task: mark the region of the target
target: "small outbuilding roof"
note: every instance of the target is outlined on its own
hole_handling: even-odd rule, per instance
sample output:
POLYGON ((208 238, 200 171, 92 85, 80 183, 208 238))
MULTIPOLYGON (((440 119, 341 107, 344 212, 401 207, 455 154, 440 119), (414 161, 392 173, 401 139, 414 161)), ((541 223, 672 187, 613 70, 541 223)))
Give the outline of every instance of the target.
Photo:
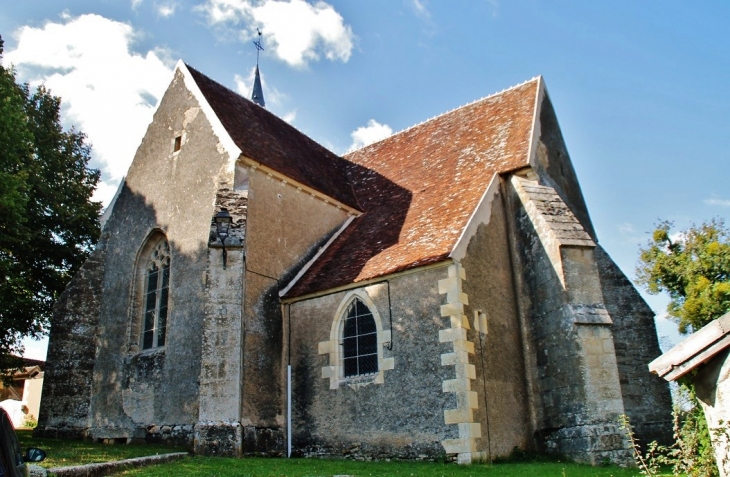
POLYGON ((714 358, 718 354, 730 346, 730 312, 720 317, 693 334, 673 348, 656 359, 649 364, 649 370, 669 381, 677 380, 694 369, 714 358))

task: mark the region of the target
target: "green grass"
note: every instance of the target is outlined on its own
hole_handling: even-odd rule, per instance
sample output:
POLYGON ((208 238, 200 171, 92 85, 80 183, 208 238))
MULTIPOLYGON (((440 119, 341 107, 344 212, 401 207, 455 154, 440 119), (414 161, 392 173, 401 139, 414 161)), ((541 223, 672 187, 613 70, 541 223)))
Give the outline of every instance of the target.
POLYGON ((68 466, 120 460, 130 458, 173 452, 181 452, 186 450, 168 446, 145 444, 117 445, 110 445, 85 441, 51 438, 32 438, 32 430, 20 429, 16 431, 23 451, 29 447, 37 447, 43 449, 47 454, 46 459, 39 464, 46 468, 68 466))
POLYGON ((296 459, 248 458, 238 459, 201 457, 195 456, 171 463, 127 470, 115 475, 124 476, 166 477, 172 475, 181 476, 230 477, 330 477, 335 475, 393 477, 455 477, 484 476, 505 477, 528 476, 583 477, 631 477, 639 475, 638 469, 627 469, 616 467, 594 467, 570 463, 552 462, 481 464, 465 465, 417 462, 359 462, 329 459, 296 459))
MULTIPOLYGON (((469 477, 473 476, 500 477, 534 476, 557 477, 632 477, 640 475, 638 469, 628 469, 616 467, 594 467, 567 462, 551 461, 504 462, 492 464, 476 464, 463 466, 451 463, 410 462, 406 461, 380 462, 363 462, 333 459, 233 458, 215 458, 196 456, 173 462, 122 471, 114 475, 123 476, 165 477, 170 476, 241 477, 328 477, 339 475, 362 477, 372 476, 387 477, 469 477)), ((146 444, 136 445, 109 445, 84 441, 44 438, 33 439, 31 430, 18 430, 18 434, 22 448, 39 447, 47 452, 47 459, 41 464, 46 468, 112 461, 135 457, 184 451, 184 449, 167 446, 146 444)))

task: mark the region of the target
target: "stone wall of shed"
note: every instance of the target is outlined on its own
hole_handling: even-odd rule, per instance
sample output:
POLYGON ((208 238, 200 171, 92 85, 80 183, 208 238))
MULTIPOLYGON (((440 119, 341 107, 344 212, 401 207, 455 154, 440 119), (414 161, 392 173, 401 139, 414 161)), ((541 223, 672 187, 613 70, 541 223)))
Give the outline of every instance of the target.
POLYGON ((89 408, 91 397, 100 303, 106 247, 106 240, 103 236, 90 256, 69 283, 55 304, 41 399, 39 422, 33 436, 42 437, 82 438, 87 435, 89 424, 89 408))
MULTIPOLYGON (((286 432, 286 386, 282 363, 283 321, 278 293, 328 238, 344 223, 348 216, 345 211, 306 192, 289 183, 279 180, 257 168, 240 169, 236 174, 246 174, 249 183, 247 233, 245 256, 245 288, 243 310, 242 400, 241 404, 242 452, 247 455, 263 454, 278 455, 285 451, 286 432)), ((236 182, 244 182, 238 176, 236 182)))
POLYGON ((654 441, 667 445, 672 442, 672 407, 671 396, 668 384, 665 380, 649 372, 647 365, 661 354, 654 319, 654 314, 628 279, 603 249, 597 245, 595 252, 605 305, 614 323, 612 328, 624 407, 637 437, 642 444, 654 441))
POLYGON ((337 312, 348 292, 340 292, 291 304, 290 333, 290 353, 293 387, 293 449, 296 455, 324 455, 363 459, 403 458, 414 459, 437 459, 445 454, 441 441, 459 438, 458 426, 444 424, 444 411, 457 408, 456 394, 444 392, 443 382, 454 378, 454 366, 442 366, 442 355, 453 352, 452 342, 439 342, 440 332, 450 328, 449 318, 441 318, 441 307, 445 299, 438 291, 438 281, 446 277, 446 267, 437 267, 390 278, 390 311, 388 301, 388 284, 383 282, 358 289, 359 293, 367 293, 381 318, 384 330, 391 330, 392 350, 383 347, 383 358, 393 358, 393 369, 385 371, 382 384, 355 379, 344 379, 332 390, 330 377, 323 377, 323 369, 331 366, 329 354, 320 354, 319 343, 328 340, 337 312))
POLYGON ((476 368, 476 377, 472 385, 478 395, 479 405, 474 411, 475 421, 481 423, 481 438, 478 442, 478 449, 489 459, 506 456, 516 447, 524 450, 532 448, 532 422, 528 396, 519 317, 516 300, 507 225, 505 220, 504 203, 500 194, 493 201, 489 223, 479 225, 477 232, 470 242, 462 265, 466 273, 463 290, 468 295, 468 304, 465 308, 466 315, 471 323, 471 328, 467 333, 468 339, 475 344, 475 353, 471 360, 476 368), (476 330, 480 312, 485 315, 487 330, 476 330))
POLYGON ((94 369, 93 396, 91 401, 90 436, 96 439, 128 439, 166 440, 192 445, 194 426, 198 419, 199 382, 209 233, 217 191, 222 187, 231 187, 233 180, 232 166, 204 113, 192 94, 185 87, 182 74, 177 72, 169 88, 163 97, 136 155, 104 230, 108 236, 106 265, 101 285, 104 292, 100 305, 99 344, 94 369), (133 332, 132 322, 142 318, 130 312, 140 292, 134 279, 138 253, 152 231, 163 232, 170 245, 171 265, 166 343, 164 347, 141 350, 139 333, 133 332), (181 149, 174 151, 175 137, 181 137, 181 149))

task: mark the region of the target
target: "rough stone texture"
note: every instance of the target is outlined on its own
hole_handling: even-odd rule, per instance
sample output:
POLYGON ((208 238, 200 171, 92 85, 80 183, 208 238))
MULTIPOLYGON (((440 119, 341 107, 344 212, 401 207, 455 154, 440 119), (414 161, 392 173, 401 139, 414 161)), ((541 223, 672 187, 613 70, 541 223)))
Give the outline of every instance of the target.
POLYGON ((501 194, 493 200, 489 223, 480 225, 476 235, 471 239, 466 256, 462 262, 466 275, 463 287, 470 300, 464 311, 472 325, 467 334, 469 340, 475 343, 476 353, 471 357, 476 369, 476 377, 472 387, 478 393, 479 406, 474 412, 475 420, 481 424, 481 439, 478 443, 478 450, 485 453, 487 459, 506 456, 516 447, 523 449, 532 448, 532 425, 528 403, 521 332, 519 324, 510 257, 508 229, 505 219, 501 194), (481 311, 486 317, 487 329, 485 334, 476 330, 474 319, 481 311))
POLYGON ((290 330, 293 391, 293 446, 296 453, 306 455, 343 455, 355 458, 411 458, 434 459, 445 453, 440 441, 458 437, 458 427, 444 423, 444 410, 457 408, 455 394, 443 392, 443 380, 456 378, 453 367, 442 366, 441 355, 453 351, 451 343, 439 343, 439 331, 449 328, 448 318, 442 318, 440 310, 443 300, 437 289, 438 280, 446 278, 446 268, 441 267, 390 278, 390 300, 392 311, 392 327, 388 307, 388 283, 370 285, 357 290, 369 296, 382 320, 385 329, 390 329, 392 334, 392 349, 382 348, 384 358, 395 358, 394 368, 386 373, 382 384, 346 380, 336 389, 330 389, 330 380, 322 376, 321 368, 329 364, 329 356, 318 354, 317 343, 329 339, 332 324, 347 292, 340 292, 291 304, 290 330))
MULTIPOLYGON (((178 72, 164 97, 140 146, 104 230, 108 236, 105 274, 100 283, 105 292, 101 300, 98 339, 90 413, 90 437, 102 439, 145 439, 149 426, 192 426, 198 421, 198 396, 205 289, 204 281, 207 268, 208 240, 217 189, 232 186, 232 168, 198 103, 186 89, 178 72), (140 296, 143 284, 134 280, 140 249, 154 231, 164 234, 170 245, 171 263, 168 323, 165 347, 140 350, 140 296), (174 153, 172 144, 177 136, 182 137, 182 148, 174 153)), ((188 445, 192 445, 192 432, 187 432, 188 445)))
POLYGON ((239 421, 209 421, 207 422, 199 422, 195 427, 195 436, 194 447, 195 453, 210 456, 241 456, 242 452, 242 445, 243 437, 242 428, 239 421))
MULTIPOLYGON (((616 425, 618 416, 624 412, 610 326, 612 321, 605 309, 592 247, 581 244, 574 245, 572 236, 565 240, 561 231, 554 231, 554 222, 542 216, 543 207, 532 203, 535 195, 524 189, 540 187, 536 184, 513 176, 510 189, 511 214, 517 239, 515 248, 516 270, 524 270, 520 276, 522 312, 529 344, 526 348, 534 350, 530 360, 528 373, 536 391, 534 396, 536 445, 539 449, 566 454, 572 458, 596 464, 607 458, 623 465, 632 461, 627 445, 616 425)), ((570 214, 567 208, 560 206, 564 213, 570 214)))
POLYGON ((641 297, 628 279, 599 245, 595 250, 605 306, 614 323, 612 328, 622 394, 625 411, 641 444, 645 444, 654 441, 667 445, 672 442, 671 396, 668 384, 661 378, 647 371, 646 365, 661 354, 654 321, 654 314, 641 297))
POLYGON ((644 435, 661 435, 665 390, 642 371, 657 345, 649 314, 629 283, 599 247, 544 85, 540 78, 435 119, 357 153, 358 163, 348 165, 264 110, 198 73, 181 66, 164 96, 107 219, 100 245, 59 302, 52 337, 40 434, 86 436, 107 442, 173 442, 207 455, 282 455, 286 449, 286 365, 292 364, 294 455, 337 455, 359 460, 397 458, 464 462, 507 455, 514 447, 561 452, 584 462, 627 462, 629 453, 615 419, 626 410, 644 435), (341 315, 356 294, 367 301, 376 318, 379 373, 345 378, 339 352, 341 315), (169 310, 165 346, 141 350, 145 269, 150 251, 167 239, 171 258, 169 310), (227 268, 211 217, 225 206, 235 219, 225 247, 227 268), (357 204, 333 202, 327 186, 357 200, 357 204), (638 351, 647 335, 650 346, 638 351))
POLYGON ((106 236, 102 237, 94 251, 68 285, 55 304, 54 309, 52 332, 48 349, 39 419, 39 423, 34 432, 35 437, 54 437, 75 438, 86 437, 89 425, 89 404, 91 396, 97 332, 99 321, 99 313, 106 248, 106 236))
POLYGON ((546 91, 544 89, 540 110, 538 126, 539 138, 534 146, 537 148, 534 161, 531 165, 542 181, 556 191, 583 227, 584 231, 592 238, 596 240, 596 236, 581 189, 564 141, 552 103, 546 91))
POLYGON ((233 191, 225 189, 217 191, 216 208, 227 207, 232 217, 232 225, 227 240, 227 264, 224 270, 222 248, 213 224, 209 244, 208 263, 205 284, 205 298, 200 379, 199 415, 195 435, 195 452, 206 455, 217 455, 240 456, 242 451, 241 414, 241 354, 243 330, 242 307, 244 288, 244 251, 247 205, 247 191, 233 191))
POLYGON ((255 169, 249 168, 236 174, 247 174, 249 183, 247 230, 245 249, 245 280, 243 304, 242 389, 241 422, 245 429, 243 447, 243 454, 278 454, 284 451, 285 435, 285 367, 282 361, 283 321, 278 293, 322 243, 348 218, 345 211, 255 169))

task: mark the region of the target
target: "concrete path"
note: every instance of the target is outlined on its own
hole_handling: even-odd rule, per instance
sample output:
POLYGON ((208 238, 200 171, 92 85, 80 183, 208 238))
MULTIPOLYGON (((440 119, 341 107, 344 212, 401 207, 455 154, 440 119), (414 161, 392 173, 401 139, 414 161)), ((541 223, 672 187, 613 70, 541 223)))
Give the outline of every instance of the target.
POLYGON ((48 472, 58 477, 94 477, 105 476, 121 470, 125 468, 138 467, 167 462, 183 458, 190 454, 183 452, 175 453, 161 454, 115 461, 74 466, 50 468, 48 472))

